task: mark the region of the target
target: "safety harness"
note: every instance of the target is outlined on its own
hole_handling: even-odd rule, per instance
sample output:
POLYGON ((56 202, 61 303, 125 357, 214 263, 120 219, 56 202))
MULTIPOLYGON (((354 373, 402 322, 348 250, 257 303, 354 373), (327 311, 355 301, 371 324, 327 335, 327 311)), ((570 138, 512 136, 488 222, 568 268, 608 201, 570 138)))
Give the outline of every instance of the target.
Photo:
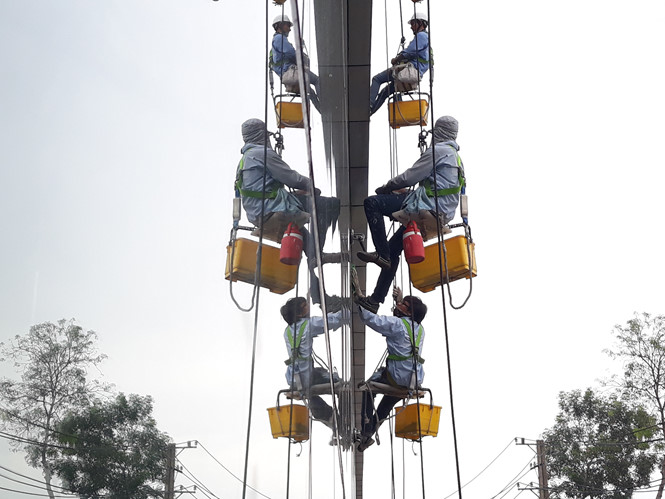
POLYGON ((414 341, 414 335, 411 326, 411 321, 406 318, 401 318, 407 330, 409 337, 411 343, 412 349, 411 355, 405 356, 393 354, 388 355, 387 360, 402 361, 410 359, 415 358, 416 362, 422 365, 426 360, 419 356, 419 351, 422 339, 423 331, 423 326, 419 325, 417 338, 414 341))
POLYGON ((286 365, 291 365, 297 360, 302 360, 311 359, 311 355, 304 357, 300 355, 300 347, 303 335, 308 324, 308 320, 304 320, 299 329, 295 341, 291 331, 291 326, 287 326, 284 333, 288 336, 289 344, 292 353, 290 358, 284 361, 286 365))
POLYGON ((253 198, 275 199, 277 197, 279 189, 283 187, 283 184, 278 183, 274 183, 266 190, 265 194, 261 191, 254 191, 243 188, 243 176, 242 174, 244 165, 245 153, 254 148, 249 148, 244 153, 239 163, 236 174, 235 187, 237 193, 242 196, 253 198))
POLYGON ((458 173, 458 185, 454 187, 444 189, 440 189, 435 192, 432 187, 432 182, 430 178, 425 179, 424 181, 419 184, 423 186, 428 197, 451 195, 459 193, 463 188, 465 184, 465 179, 461 159, 457 151, 452 145, 448 144, 448 146, 452 148, 455 154, 456 158, 458 173))

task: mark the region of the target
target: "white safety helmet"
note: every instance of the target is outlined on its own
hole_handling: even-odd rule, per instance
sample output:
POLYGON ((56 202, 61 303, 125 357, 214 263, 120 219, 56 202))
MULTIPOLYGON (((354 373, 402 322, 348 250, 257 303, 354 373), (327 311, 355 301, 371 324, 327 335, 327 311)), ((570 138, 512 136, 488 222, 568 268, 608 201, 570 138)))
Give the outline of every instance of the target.
POLYGON ((415 20, 418 20, 428 23, 428 18, 426 13, 418 12, 416 12, 412 17, 409 22, 411 22, 415 20))
POLYGON ((284 14, 280 14, 274 18, 272 25, 275 29, 277 25, 281 23, 287 23, 291 26, 293 25, 288 16, 284 14))

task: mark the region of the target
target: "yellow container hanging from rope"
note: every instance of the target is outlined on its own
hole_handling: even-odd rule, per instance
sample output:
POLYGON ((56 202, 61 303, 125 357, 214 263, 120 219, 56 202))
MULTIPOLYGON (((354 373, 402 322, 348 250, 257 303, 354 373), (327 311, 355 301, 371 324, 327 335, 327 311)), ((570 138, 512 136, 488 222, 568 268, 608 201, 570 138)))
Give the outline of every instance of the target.
POLYGON ((309 412, 306 406, 298 404, 289 405, 291 404, 278 407, 268 408, 271 431, 274 438, 285 437, 290 438, 298 442, 309 440, 309 412))
POLYGON ((277 117, 277 126, 280 128, 304 128, 302 106, 302 102, 291 102, 279 101, 275 104, 275 108, 277 117))
POLYGON ((418 440, 425 436, 430 436, 437 437, 438 431, 441 407, 437 406, 431 406, 427 404, 412 404, 397 410, 395 418, 395 435, 398 437, 413 440, 418 440), (418 415, 420 412, 420 419, 418 415))
MULTIPOLYGON (((472 276, 476 278, 477 272, 475 254, 475 243, 467 244, 467 238, 463 235, 459 235, 444 240, 445 250, 445 260, 442 247, 443 283, 447 282, 446 277, 446 266, 447 270, 448 281, 452 282, 464 278, 469 278, 470 260, 472 264, 472 276)), ((410 265, 411 280, 414 286, 422 292, 428 292, 433 290, 441 284, 439 262, 439 244, 437 243, 425 247, 425 259, 420 263, 410 265)))
MULTIPOLYGON (((260 285, 277 294, 283 294, 295 287, 297 276, 298 267, 282 264, 280 260, 280 249, 263 243, 260 285)), ((227 258, 225 276, 227 280, 231 280, 231 269, 233 281, 239 281, 254 284, 257 254, 259 242, 243 238, 237 238, 234 243, 235 251, 232 246, 227 246, 227 258)))
POLYGON ((394 130, 403 126, 422 125, 427 125, 428 101, 423 99, 418 100, 396 101, 391 101, 388 103, 389 121, 390 125, 394 130))

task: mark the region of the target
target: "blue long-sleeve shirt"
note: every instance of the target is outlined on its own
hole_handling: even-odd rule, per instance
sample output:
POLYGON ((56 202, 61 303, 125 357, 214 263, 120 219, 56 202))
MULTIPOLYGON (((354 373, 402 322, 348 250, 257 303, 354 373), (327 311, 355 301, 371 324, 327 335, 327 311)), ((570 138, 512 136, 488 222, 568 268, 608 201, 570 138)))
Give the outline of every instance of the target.
MULTIPOLYGON (((295 373, 300 374, 304 390, 308 387, 310 382, 312 371, 313 362, 311 357, 313 349, 313 338, 324 333, 324 322, 323 317, 312 317, 310 318, 302 318, 297 321, 294 329, 293 325, 289 325, 284 332, 284 338, 289 358, 292 354, 292 349, 289 337, 289 331, 295 343, 301 327, 305 321, 307 321, 298 350, 298 359, 294 360, 292 364, 288 366, 286 373, 287 384, 291 385, 293 378, 295 367, 295 373)), ((342 326, 342 311, 328 314, 328 326, 330 330, 335 330, 342 326)))
POLYGON ((273 37, 271 54, 272 58, 272 64, 271 66, 274 72, 280 76, 291 66, 296 64, 297 62, 295 49, 286 36, 280 33, 276 33, 273 37))
POLYGON ((426 31, 419 31, 414 37, 405 50, 400 53, 407 61, 412 63, 418 68, 421 77, 429 68, 430 52, 429 37, 426 31))
MULTIPOLYGON (((460 185, 459 180, 460 168, 463 172, 463 166, 458 155, 459 145, 453 140, 446 140, 435 144, 426 150, 412 167, 388 181, 384 186, 390 190, 395 190, 416 185, 418 182, 429 181, 432 186, 434 185, 434 174, 436 174, 436 185, 438 190, 456 187, 460 185), (436 168, 432 167, 433 159, 436 168), (432 152, 432 147, 434 148, 434 156, 432 152)), ((446 224, 453 219, 458 205, 460 196, 459 192, 452 194, 438 196, 439 212, 444 215, 446 224)))
MULTIPOLYGON (((410 358, 403 360, 387 360, 387 368, 389 373, 398 384, 405 387, 410 387, 414 370, 413 347, 404 321, 400 317, 377 315, 359 306, 362 322, 385 337, 389 354, 410 358)), ((424 371, 421 363, 417 363, 417 385, 421 385, 424 378, 424 371)), ((417 323, 413 323, 414 338, 417 332, 422 326, 417 323)), ((423 329, 420 345, 421 351, 425 335, 423 329)))

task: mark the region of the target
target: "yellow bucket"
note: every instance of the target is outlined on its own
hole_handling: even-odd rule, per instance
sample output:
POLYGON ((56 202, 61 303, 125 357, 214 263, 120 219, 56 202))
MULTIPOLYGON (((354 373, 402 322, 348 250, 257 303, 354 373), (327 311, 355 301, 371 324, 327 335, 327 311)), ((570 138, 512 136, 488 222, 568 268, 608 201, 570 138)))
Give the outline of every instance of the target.
POLYGON ((279 128, 304 128, 302 106, 302 102, 286 102, 282 101, 276 103, 275 107, 277 115, 277 124, 279 128))
POLYGON ((388 106, 390 126, 395 129, 405 126, 418 125, 427 125, 428 100, 421 100, 393 101, 389 102, 388 106))
POLYGON ((431 406, 427 404, 411 404, 397 411, 395 419, 395 433, 397 437, 413 440, 417 440, 425 436, 430 436, 437 437, 438 431, 441 407, 437 406, 431 406), (418 409, 420 409, 420 430, 419 432, 418 409))
MULTIPOLYGON (((280 249, 263 243, 260 285, 277 294, 283 294, 294 288, 297 278, 298 267, 286 265, 280 262, 280 249)), ((231 263, 232 247, 228 245, 225 275, 227 280, 231 280, 231 268, 233 272, 233 281, 239 281, 254 284, 256 265, 256 258, 259 242, 243 238, 237 238, 235 242, 235 250, 233 254, 233 261, 231 263)))
POLYGON ((299 404, 288 405, 278 407, 268 408, 271 431, 274 438, 285 437, 290 438, 298 442, 309 440, 309 412, 307 407, 299 404), (289 423, 291 423, 291 429, 289 432, 289 423))
MULTIPOLYGON (((471 257, 472 267, 472 276, 476 278, 477 272, 475 254, 475 243, 470 243, 467 250, 467 237, 460 235, 443 240, 446 250, 444 263, 445 261, 448 271, 448 277, 450 282, 469 277, 469 252, 471 257)), ((437 243, 425 247, 425 260, 416 264, 410 264, 411 281, 416 288, 422 292, 428 292, 433 290, 441 284, 439 269, 439 244, 437 243)), ((443 279, 446 283, 446 266, 443 270, 443 279)))

